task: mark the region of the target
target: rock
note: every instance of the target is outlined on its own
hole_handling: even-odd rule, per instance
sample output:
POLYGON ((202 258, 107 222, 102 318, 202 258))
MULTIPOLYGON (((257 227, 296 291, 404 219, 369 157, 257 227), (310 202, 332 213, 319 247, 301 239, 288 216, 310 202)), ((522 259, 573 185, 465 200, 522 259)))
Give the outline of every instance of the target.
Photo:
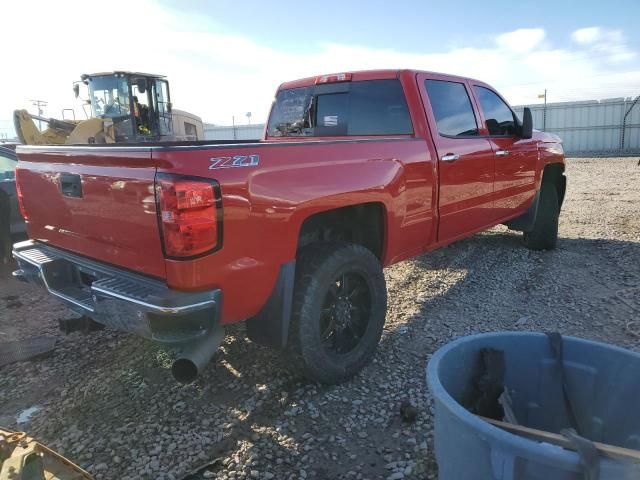
POLYGON ((404 479, 405 476, 403 472, 402 471, 398 471, 393 473, 387 477, 387 480, 400 480, 404 479))
POLYGON ((417 415, 417 410, 415 406, 408 400, 403 400, 400 406, 400 413, 403 420, 408 423, 412 423, 416 421, 417 415))

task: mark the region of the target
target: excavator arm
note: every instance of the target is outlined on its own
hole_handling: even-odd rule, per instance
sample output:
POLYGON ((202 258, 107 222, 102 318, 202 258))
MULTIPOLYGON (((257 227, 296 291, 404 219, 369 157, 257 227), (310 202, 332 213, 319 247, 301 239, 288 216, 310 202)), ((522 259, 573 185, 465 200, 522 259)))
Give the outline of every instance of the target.
POLYGON ((93 118, 77 122, 42 117, 31 114, 25 110, 14 110, 14 126, 19 140, 26 145, 78 144, 105 143, 115 143, 115 133, 112 119, 93 118), (33 119, 48 123, 48 128, 41 132, 36 126, 33 119))

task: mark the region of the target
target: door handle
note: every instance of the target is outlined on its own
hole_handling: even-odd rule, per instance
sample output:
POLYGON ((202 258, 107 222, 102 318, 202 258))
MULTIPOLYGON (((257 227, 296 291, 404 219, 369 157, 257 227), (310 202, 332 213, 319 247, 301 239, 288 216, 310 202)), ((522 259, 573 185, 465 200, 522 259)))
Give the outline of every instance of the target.
POLYGON ((448 153, 448 154, 442 156, 441 159, 443 161, 449 162, 458 160, 461 157, 457 154, 448 153))
POLYGON ((507 150, 498 150, 494 153, 498 156, 506 156, 510 154, 511 153, 507 150))

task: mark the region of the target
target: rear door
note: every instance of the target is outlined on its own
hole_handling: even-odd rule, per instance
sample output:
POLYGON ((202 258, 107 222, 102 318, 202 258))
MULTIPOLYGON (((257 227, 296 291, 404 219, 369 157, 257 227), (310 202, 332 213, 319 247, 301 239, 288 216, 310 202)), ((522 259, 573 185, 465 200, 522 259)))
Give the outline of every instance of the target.
POLYGON ((487 136, 495 155, 494 208, 494 220, 500 220, 518 214, 530 203, 535 194, 535 179, 538 153, 536 141, 532 139, 521 139, 517 137, 516 120, 515 114, 508 105, 495 91, 484 85, 473 85, 473 92, 477 100, 487 136))
POLYGON ((430 126, 432 136, 438 155, 439 189, 439 216, 438 241, 450 241, 464 236, 472 231, 478 230, 490 224, 493 218, 491 213, 494 175, 494 154, 488 139, 480 136, 479 118, 469 93, 469 85, 464 81, 455 81, 449 77, 430 74, 418 74, 418 81, 430 126))
POLYGON ((17 175, 27 217, 27 228, 30 238, 100 261, 162 278, 166 276, 157 220, 154 184, 156 169, 149 147, 93 147, 48 146, 44 147, 19 147, 17 175))

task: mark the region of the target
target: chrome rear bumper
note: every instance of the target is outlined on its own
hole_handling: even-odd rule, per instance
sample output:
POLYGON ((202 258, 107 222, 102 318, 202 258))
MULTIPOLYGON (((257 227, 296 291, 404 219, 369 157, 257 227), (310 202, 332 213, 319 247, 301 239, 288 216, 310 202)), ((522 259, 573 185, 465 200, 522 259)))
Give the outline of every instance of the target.
POLYGON ((115 329, 132 333, 161 342, 181 343, 203 337, 219 324, 223 293, 218 289, 194 293, 171 290, 162 282, 118 268, 88 259, 41 243, 26 241, 14 245, 13 254, 20 268, 12 274, 18 279, 39 285, 47 289, 50 294, 61 300, 76 312, 89 316, 98 322, 115 329))

